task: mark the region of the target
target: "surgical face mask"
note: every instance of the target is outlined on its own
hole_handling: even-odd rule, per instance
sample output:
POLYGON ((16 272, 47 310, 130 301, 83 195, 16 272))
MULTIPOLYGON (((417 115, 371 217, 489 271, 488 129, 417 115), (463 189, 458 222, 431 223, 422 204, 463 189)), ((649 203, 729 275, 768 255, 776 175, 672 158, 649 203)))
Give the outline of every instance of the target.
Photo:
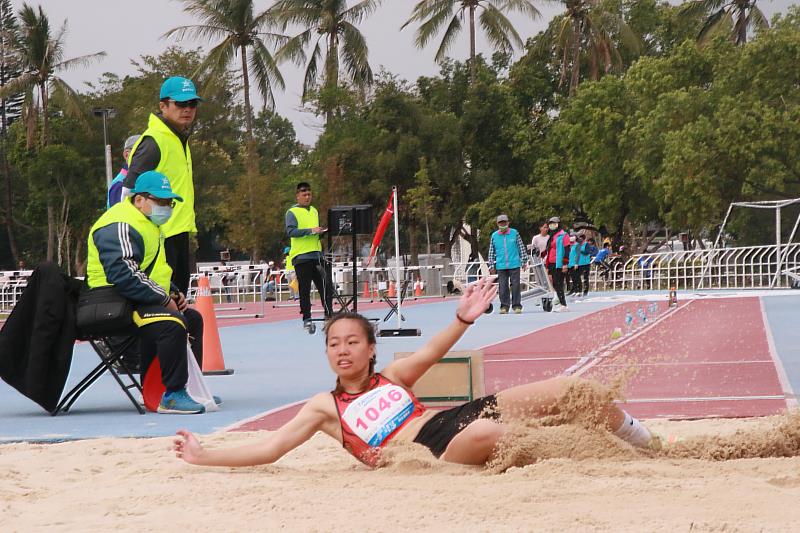
POLYGON ((549 223, 548 226, 549 230, 554 231, 557 229, 558 229, 558 224, 554 223, 549 223))
POLYGON ((165 224, 170 218, 174 209, 170 206, 164 206, 152 203, 151 204, 151 214, 147 216, 152 222, 158 226, 165 224))

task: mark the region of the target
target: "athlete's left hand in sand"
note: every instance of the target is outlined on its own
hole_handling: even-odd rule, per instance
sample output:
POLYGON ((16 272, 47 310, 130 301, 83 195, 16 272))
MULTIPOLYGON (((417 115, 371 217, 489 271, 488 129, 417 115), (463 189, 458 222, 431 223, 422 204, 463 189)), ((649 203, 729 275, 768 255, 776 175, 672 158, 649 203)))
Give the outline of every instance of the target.
POLYGON ((173 442, 173 449, 175 452, 176 456, 191 464, 199 464, 198 460, 200 455, 204 452, 203 447, 193 433, 187 430, 182 429, 177 431, 178 438, 175 438, 173 442))

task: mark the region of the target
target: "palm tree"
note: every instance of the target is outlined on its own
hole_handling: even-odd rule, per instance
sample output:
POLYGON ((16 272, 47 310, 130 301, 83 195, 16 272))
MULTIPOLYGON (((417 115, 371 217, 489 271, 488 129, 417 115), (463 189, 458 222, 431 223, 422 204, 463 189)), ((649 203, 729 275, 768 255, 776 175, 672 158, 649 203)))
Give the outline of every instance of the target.
MULTIPOLYGON (((188 35, 196 38, 213 40, 222 39, 212 49, 195 74, 204 72, 211 76, 227 69, 238 54, 241 66, 246 128, 246 176, 248 191, 248 203, 251 230, 256 234, 256 228, 253 179, 258 172, 258 154, 253 133, 253 114, 250 95, 250 79, 252 74, 257 88, 263 99, 263 108, 274 107, 273 85, 283 90, 285 83, 276 61, 267 44, 285 44, 287 39, 284 35, 267 32, 266 27, 272 23, 270 9, 255 15, 253 0, 183 0, 185 11, 201 19, 201 24, 176 27, 164 34, 164 37, 177 36, 179 40, 188 35)), ((255 245, 251 252, 254 259, 258 261, 260 254, 259 247, 255 245)))
POLYGON ((437 62, 443 61, 448 50, 462 28, 462 22, 466 16, 469 22, 471 79, 475 80, 476 68, 476 47, 475 43, 476 35, 475 23, 476 11, 481 11, 478 20, 490 43, 495 49, 507 52, 513 51, 514 45, 522 47, 523 43, 518 33, 505 15, 503 11, 515 11, 530 16, 533 20, 541 15, 533 5, 531 0, 422 0, 414 7, 411 17, 400 27, 403 29, 413 22, 421 23, 415 34, 415 45, 422 49, 446 23, 447 26, 435 56, 437 62))
POLYGON ((641 45, 640 40, 625 22, 621 14, 610 10, 602 3, 597 0, 560 0, 566 9, 562 16, 553 21, 546 31, 540 43, 553 49, 559 60, 561 71, 559 87, 564 85, 569 74, 569 96, 575 95, 580 79, 581 55, 585 50, 590 68, 590 79, 599 80, 601 64, 605 73, 621 67, 622 59, 619 51, 622 46, 637 52, 641 45))
MULTIPOLYGON (((337 88, 340 80, 340 61, 344 63, 347 76, 354 86, 361 88, 372 85, 373 75, 368 60, 368 47, 364 37, 357 27, 360 22, 375 11, 383 0, 361 0, 349 8, 347 0, 279 0, 272 8, 276 18, 285 28, 291 24, 298 25, 303 28, 301 32, 290 39, 279 52, 280 57, 286 57, 300 64, 306 63, 303 88, 303 101, 307 101, 312 91, 319 86, 318 77, 319 69, 325 45, 324 74, 322 84, 323 92, 337 88), (305 48, 313 41, 310 57, 306 55, 305 48)), ((329 107, 326 111, 326 119, 329 123, 333 115, 333 111, 329 107)))
MULTIPOLYGON (((177 36, 178 40, 188 35, 195 38, 212 40, 221 39, 212 49, 198 70, 212 75, 224 70, 239 56, 246 121, 246 131, 248 144, 253 143, 253 124, 254 116, 251 105, 250 88, 252 74, 259 93, 263 99, 265 109, 274 107, 273 85, 281 90, 285 88, 284 80, 278 68, 277 63, 267 44, 283 44, 286 40, 285 36, 264 31, 271 21, 269 9, 255 15, 253 0, 182 0, 185 6, 184 11, 196 16, 201 20, 201 24, 176 27, 165 33, 164 37, 177 36)), ((248 159, 252 160, 253 153, 248 153, 248 159)))
MULTIPOLYGON (((21 93, 25 94, 25 113, 27 128, 27 149, 36 147, 37 112, 40 111, 42 116, 42 127, 39 147, 50 145, 49 106, 51 94, 56 93, 60 96, 67 113, 85 119, 81 103, 77 94, 65 81, 58 76, 59 72, 85 66, 104 56, 104 52, 67 59, 63 59, 64 41, 67 25, 65 20, 55 37, 51 33, 49 19, 40 6, 36 10, 24 3, 19 12, 19 34, 14 46, 19 57, 22 74, 11 80, 0 89, 0 99, 21 93)), ((48 232, 47 259, 53 261, 56 233, 56 218, 51 196, 47 197, 48 232)))
POLYGON ((692 0, 683 5, 681 12, 688 17, 695 17, 708 14, 704 21, 698 36, 698 41, 703 43, 716 31, 723 28, 730 28, 730 37, 736 45, 746 44, 748 29, 763 28, 768 27, 768 23, 763 13, 756 5, 756 0, 692 0))
MULTIPOLYGON (((9 123, 19 117, 25 95, 18 94, 8 97, 0 98, 0 149, 3 153, 0 157, 0 167, 4 175, 5 191, 4 197, 5 223, 9 245, 9 249, 15 265, 19 259, 19 252, 15 238, 13 212, 13 186, 11 169, 9 164, 7 150, 7 130, 9 123)), ((19 53, 17 55, 14 45, 19 39, 19 28, 11 0, 0 0, 0 88, 5 86, 7 82, 21 74, 19 53)))

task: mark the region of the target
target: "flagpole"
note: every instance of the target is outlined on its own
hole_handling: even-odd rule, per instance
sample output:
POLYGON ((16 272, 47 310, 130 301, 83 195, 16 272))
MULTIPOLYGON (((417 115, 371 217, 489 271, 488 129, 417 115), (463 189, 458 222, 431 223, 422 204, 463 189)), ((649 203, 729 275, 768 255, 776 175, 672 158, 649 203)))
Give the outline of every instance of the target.
POLYGON ((397 314, 397 329, 384 329, 378 331, 378 336, 383 337, 410 336, 421 336, 421 331, 417 328, 402 328, 402 306, 403 290, 402 269, 400 263, 399 223, 398 190, 396 186, 392 186, 392 201, 394 205, 393 213, 394 219, 395 245, 396 269, 397 291, 397 305, 395 310, 397 314))
POLYGON ((402 304, 402 291, 403 285, 401 277, 400 252, 398 214, 398 203, 397 186, 392 186, 394 206, 394 221, 395 243, 396 263, 397 303, 397 328, 401 330, 402 304))

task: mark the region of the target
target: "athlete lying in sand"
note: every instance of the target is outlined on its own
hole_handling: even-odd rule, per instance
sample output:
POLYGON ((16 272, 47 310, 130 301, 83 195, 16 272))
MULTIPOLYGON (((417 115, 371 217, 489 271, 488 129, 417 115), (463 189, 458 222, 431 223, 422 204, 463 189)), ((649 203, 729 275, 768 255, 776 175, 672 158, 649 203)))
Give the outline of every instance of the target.
MULTIPOLYGON (((369 321, 357 314, 337 314, 326 324, 326 351, 330 367, 337 376, 336 390, 318 394, 308 401, 293 419, 260 442, 229 449, 205 449, 191 432, 181 429, 173 444, 176 455, 192 465, 245 466, 272 463, 321 431, 337 440, 356 458, 370 466, 378 465, 381 447, 393 440, 413 441, 428 447, 435 456, 449 462, 480 466, 490 460, 507 427, 500 420, 557 414, 557 401, 578 378, 556 378, 514 387, 442 412, 425 409, 411 392, 411 388, 428 369, 442 358, 474 321, 482 315, 496 294, 496 287, 488 277, 468 286, 460 300, 454 321, 410 357, 396 360, 379 373, 375 373, 376 341, 373 328, 369 321)), ((642 424, 607 400, 596 408, 598 421, 617 436, 635 446, 646 447, 653 437, 642 424)))

